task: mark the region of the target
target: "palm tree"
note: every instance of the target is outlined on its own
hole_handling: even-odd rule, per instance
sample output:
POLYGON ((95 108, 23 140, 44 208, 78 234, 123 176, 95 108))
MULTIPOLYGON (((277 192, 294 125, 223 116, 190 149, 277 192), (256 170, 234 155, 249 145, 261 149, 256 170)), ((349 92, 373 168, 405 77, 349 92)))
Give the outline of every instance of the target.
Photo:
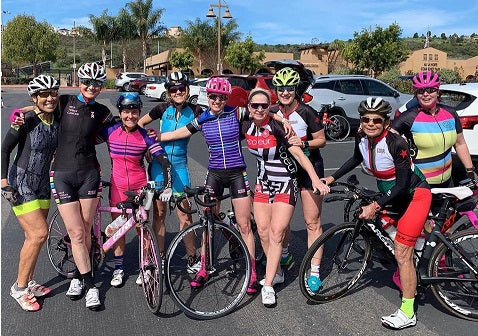
POLYGON ((124 8, 119 11, 118 15, 115 20, 116 32, 115 40, 120 42, 122 50, 122 55, 123 71, 126 72, 127 70, 127 57, 126 48, 130 42, 132 40, 138 36, 135 29, 135 25, 131 16, 124 8))
POLYGON ((206 54, 212 50, 215 43, 217 44, 215 37, 216 35, 213 26, 206 20, 202 21, 199 17, 194 22, 189 20, 187 22, 186 20, 187 26, 182 32, 181 39, 181 44, 183 47, 192 51, 197 55, 199 63, 199 72, 201 73, 203 69, 203 60, 206 54))
MULTIPOLYGON (((239 42, 242 34, 237 31, 238 25, 235 19, 231 19, 226 22, 226 24, 221 24, 221 55, 225 55, 225 50, 230 42, 239 42)), ((217 22, 214 26, 214 33, 217 37, 217 22)), ((215 45, 217 51, 217 39, 215 45)))
POLYGON ((153 10, 152 0, 136 0, 136 1, 127 3, 131 16, 136 28, 136 32, 139 36, 142 42, 143 70, 144 72, 146 69, 147 45, 147 40, 154 37, 158 37, 164 29, 161 23, 161 17, 164 10, 163 8, 153 10))
POLYGON ((115 39, 114 21, 115 21, 114 17, 109 16, 106 9, 104 10, 101 16, 97 17, 89 15, 91 24, 92 22, 95 39, 102 42, 102 50, 101 52, 102 56, 103 66, 106 66, 106 49, 108 44, 115 39))

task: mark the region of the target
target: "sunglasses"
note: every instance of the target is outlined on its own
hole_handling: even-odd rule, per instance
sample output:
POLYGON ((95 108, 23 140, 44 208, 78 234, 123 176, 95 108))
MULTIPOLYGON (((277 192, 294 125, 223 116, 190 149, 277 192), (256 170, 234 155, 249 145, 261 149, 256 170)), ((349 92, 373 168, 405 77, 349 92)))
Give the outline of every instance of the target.
POLYGON ((371 121, 374 123, 372 124, 378 125, 383 123, 385 119, 379 117, 373 118, 362 116, 360 119, 361 122, 367 124, 371 121))
POLYGON ((259 109, 260 106, 263 110, 264 110, 270 107, 269 103, 250 103, 249 106, 253 109, 259 109))
POLYGON ((210 94, 209 93, 208 98, 214 101, 219 98, 220 101, 225 101, 229 98, 225 95, 217 94, 210 94))
POLYGON ((90 86, 97 87, 102 87, 103 83, 100 81, 95 80, 91 79, 80 79, 80 83, 88 87, 90 86))
POLYGON ((38 96, 42 98, 48 98, 49 96, 53 97, 57 97, 58 95, 58 90, 52 90, 48 91, 42 91, 37 93, 37 97, 38 96))
POLYGON ((296 86, 292 85, 293 86, 280 86, 276 87, 277 91, 279 92, 283 92, 287 91, 290 92, 294 92, 296 90, 296 86))
POLYGON ((180 92, 186 92, 187 89, 185 85, 181 85, 179 86, 175 86, 168 89, 168 92, 171 93, 175 93, 179 91, 180 92))
POLYGON ((434 93, 438 91, 438 88, 434 87, 430 87, 428 88, 424 88, 418 89, 415 91, 417 95, 418 94, 424 94, 426 91, 429 95, 430 94, 434 93))

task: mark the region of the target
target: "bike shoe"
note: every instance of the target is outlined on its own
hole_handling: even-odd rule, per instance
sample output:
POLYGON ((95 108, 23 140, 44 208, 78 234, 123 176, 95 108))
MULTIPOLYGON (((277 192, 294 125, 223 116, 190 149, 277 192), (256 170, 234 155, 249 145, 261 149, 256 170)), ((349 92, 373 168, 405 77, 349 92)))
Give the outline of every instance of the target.
POLYGON ((249 282, 248 287, 246 293, 249 295, 253 295, 257 293, 259 288, 259 285, 256 279, 255 281, 253 281, 249 282))
POLYGON ((402 310, 398 309, 396 312, 388 316, 385 316, 381 317, 381 321, 384 326, 392 329, 396 329, 396 330, 414 326, 416 325, 416 314, 414 314, 412 318, 409 318, 402 310))
POLYGON ((39 284, 34 280, 30 280, 28 283, 28 287, 31 293, 34 294, 35 297, 42 297, 48 295, 51 291, 51 289, 45 286, 43 286, 39 284))
POLYGON ((17 302, 24 311, 37 311, 41 308, 35 297, 33 293, 31 293, 28 287, 26 289, 22 290, 16 290, 15 288, 15 284, 11 286, 10 293, 10 294, 17 302))
POLYGON ((75 278, 71 280, 68 291, 66 292, 66 296, 70 298, 72 300, 76 300, 80 298, 83 292, 84 286, 81 280, 75 278))
POLYGON ((196 275, 194 279, 190 281, 190 286, 194 288, 201 288, 207 279, 207 272, 203 269, 201 269, 196 275))
POLYGON ((322 286, 322 282, 318 276, 314 275, 310 275, 307 280, 307 284, 309 288, 312 292, 317 293, 322 286))
MULTIPOLYGON (((272 282, 271 286, 275 286, 275 285, 283 283, 285 279, 284 278, 284 271, 282 274, 278 274, 276 273, 272 281, 272 282)), ((260 285, 264 286, 265 284, 265 278, 260 281, 260 285)))

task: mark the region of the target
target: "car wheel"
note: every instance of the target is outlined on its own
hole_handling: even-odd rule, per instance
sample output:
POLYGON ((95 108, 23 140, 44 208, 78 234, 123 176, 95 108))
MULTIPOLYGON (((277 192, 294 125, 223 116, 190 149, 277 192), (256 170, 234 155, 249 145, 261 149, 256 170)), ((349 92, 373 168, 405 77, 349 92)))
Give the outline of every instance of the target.
POLYGON ((195 95, 191 97, 190 96, 189 101, 190 103, 196 105, 197 103, 198 97, 199 96, 195 95))
POLYGON ((139 93, 143 95, 145 94, 145 92, 146 86, 142 86, 140 89, 139 93))
POLYGON ((161 101, 165 102, 167 98, 166 97, 166 92, 163 92, 160 97, 160 101, 161 101))
POLYGON ((127 92, 128 90, 129 92, 130 88, 129 83, 125 83, 122 87, 123 91, 127 92))

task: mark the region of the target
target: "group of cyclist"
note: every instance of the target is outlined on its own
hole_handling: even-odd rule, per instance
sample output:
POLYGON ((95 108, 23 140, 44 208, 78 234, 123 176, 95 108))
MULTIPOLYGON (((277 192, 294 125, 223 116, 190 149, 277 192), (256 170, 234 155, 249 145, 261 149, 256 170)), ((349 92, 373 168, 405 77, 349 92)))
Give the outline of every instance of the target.
MULTIPOLYGON (((332 176, 324 177, 324 163, 319 149, 327 144, 318 111, 301 102, 299 87, 301 80, 297 72, 288 67, 278 70, 273 77, 278 102, 272 102, 269 91, 258 88, 250 91, 247 107, 226 106, 232 85, 223 77, 213 77, 207 83, 208 107, 204 110, 188 102, 189 80, 183 72, 171 72, 166 81, 168 102, 159 104, 140 119, 142 101, 137 93, 122 93, 118 99, 119 122, 106 107, 96 101, 106 77, 105 69, 96 63, 88 63, 79 68, 79 95, 58 95, 59 84, 53 77, 41 75, 33 79, 27 87, 35 106, 22 109, 22 116, 12 119, 13 123, 2 144, 2 195, 10 201, 25 233, 25 241, 20 256, 17 281, 12 285, 10 293, 25 311, 40 310, 36 297, 47 295, 51 290, 33 281, 34 269, 39 252, 48 234, 46 219, 49 207, 50 186, 71 240, 73 255, 77 268, 66 295, 76 300, 86 291, 86 307, 96 309, 102 305, 92 276, 89 256, 90 232, 101 188, 99 165, 94 146, 101 141, 107 142, 113 168, 111 175, 110 202, 112 206, 125 198, 123 191, 140 189, 150 178, 163 191, 154 205, 153 229, 157 237, 160 254, 164 259, 166 205, 172 194, 182 195, 184 186, 190 186, 187 158, 188 138, 201 131, 209 149, 209 163, 204 184, 213 197, 219 197, 229 187, 239 228, 252 260, 255 260, 255 244, 250 221, 251 206, 266 259, 265 279, 258 281, 254 261, 247 293, 254 295, 262 284, 261 296, 264 306, 276 305, 274 286, 284 282, 283 266, 291 262, 292 256, 288 251, 291 217, 300 194, 309 247, 322 233, 320 217, 323 197, 330 190, 328 185, 362 163, 366 170, 377 179, 377 185, 383 196, 375 202, 362 208, 361 218, 370 219, 387 204, 401 203, 403 210, 399 220, 395 240, 395 255, 398 265, 397 275, 403 295, 401 307, 394 313, 381 319, 386 327, 398 329, 416 325, 414 299, 417 280, 413 260, 413 248, 426 220, 431 203, 430 186, 449 186, 451 182, 451 147, 455 149, 468 174, 475 173, 456 111, 438 103, 440 82, 437 74, 428 71, 417 74, 412 81, 418 104, 390 121, 391 105, 381 98, 370 97, 359 104, 360 127, 356 137, 353 155, 332 176), (244 137, 250 152, 256 157, 258 169, 252 207, 249 182, 241 146, 244 137), (148 132, 143 127, 158 119, 160 133, 148 132), (18 146, 18 153, 8 174, 9 158, 14 146, 18 146), (146 174, 143 162, 148 151, 153 159, 146 174), (403 199, 409 200, 404 208, 403 199)), ((189 285, 198 288, 204 285, 207 275, 197 257, 194 237, 186 237, 185 244, 188 256, 187 271, 194 276, 189 285)), ((114 248, 114 269, 111 286, 123 285, 123 256, 125 243, 122 239, 114 248)), ((306 286, 315 293, 321 289, 319 250, 313 259, 306 286)), ((181 230, 192 223, 191 216, 177 211, 181 230)), ((189 208, 186 199, 182 207, 189 208)))

